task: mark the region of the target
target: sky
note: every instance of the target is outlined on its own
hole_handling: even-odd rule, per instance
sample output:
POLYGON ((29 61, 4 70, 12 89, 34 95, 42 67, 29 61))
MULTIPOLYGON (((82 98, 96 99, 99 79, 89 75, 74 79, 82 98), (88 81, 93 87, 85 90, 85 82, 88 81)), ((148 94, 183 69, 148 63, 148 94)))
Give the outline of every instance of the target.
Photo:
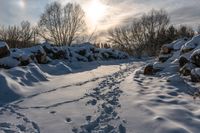
POLYGON ((189 25, 195 27, 200 23, 200 10, 199 6, 200 4, 200 0, 0 0, 0 25, 10 25, 19 24, 23 20, 28 20, 33 24, 37 24, 41 14, 43 12, 46 5, 54 1, 58 1, 64 5, 68 2, 76 2, 80 4, 86 13, 87 22, 92 29, 105 30, 113 27, 119 24, 125 23, 130 21, 129 17, 130 18, 136 18, 149 11, 152 9, 163 9, 167 11, 171 18, 171 23, 178 25, 183 24, 189 25))

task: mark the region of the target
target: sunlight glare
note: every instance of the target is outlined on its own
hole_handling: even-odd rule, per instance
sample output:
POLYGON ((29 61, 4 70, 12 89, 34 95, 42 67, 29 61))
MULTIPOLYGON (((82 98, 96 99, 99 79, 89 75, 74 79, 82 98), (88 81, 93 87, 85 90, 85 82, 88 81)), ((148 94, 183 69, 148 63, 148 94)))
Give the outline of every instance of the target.
POLYGON ((25 0, 20 0, 19 2, 19 6, 22 8, 25 8, 25 0))
POLYGON ((106 5, 105 5, 99 0, 91 0, 90 3, 89 2, 86 8, 86 14, 88 18, 93 25, 97 25, 99 21, 103 19, 105 15, 106 11, 106 5))

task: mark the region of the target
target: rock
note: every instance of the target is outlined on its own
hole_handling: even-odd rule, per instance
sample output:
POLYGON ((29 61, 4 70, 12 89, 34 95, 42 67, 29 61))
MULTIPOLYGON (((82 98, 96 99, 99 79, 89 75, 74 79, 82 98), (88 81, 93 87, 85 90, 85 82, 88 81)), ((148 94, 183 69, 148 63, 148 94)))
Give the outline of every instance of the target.
POLYGON ((4 68, 7 69, 15 67, 20 65, 20 62, 16 59, 10 56, 6 56, 8 57, 0 58, 0 68, 4 68))
POLYGON ((191 55, 190 58, 192 63, 198 66, 199 68, 200 66, 200 49, 195 50, 191 55))
POLYGON ((53 59, 62 59, 66 58, 67 53, 66 50, 65 50, 60 47, 54 46, 50 44, 46 43, 42 45, 44 46, 43 47, 48 56, 53 59))
POLYGON ((173 48, 166 46, 168 45, 163 45, 165 46, 162 46, 161 50, 161 54, 170 54, 173 49, 173 48))
POLYGON ((144 75, 153 75, 154 71, 153 65, 149 64, 144 68, 144 75))
POLYGON ((187 53, 193 50, 193 48, 186 48, 181 50, 181 54, 187 53))
POLYGON ((42 64, 46 64, 47 62, 47 57, 45 53, 42 53, 38 51, 39 52, 35 53, 35 57, 36 57, 38 63, 42 64))
POLYGON ((185 64, 182 68, 181 67, 179 71, 183 76, 187 76, 191 75, 192 68, 193 70, 195 67, 193 64, 189 63, 185 64))
POLYGON ((29 52, 27 53, 21 49, 14 48, 16 49, 11 49, 11 54, 12 58, 13 58, 19 61, 21 63, 18 65, 23 66, 25 66, 31 63, 33 58, 34 61, 34 55, 33 55, 30 53, 29 52))
POLYGON ((158 60, 160 60, 158 61, 163 63, 166 62, 171 56, 172 58, 172 54, 168 54, 166 55, 160 55, 158 60))
POLYGON ((58 50, 57 52, 53 52, 53 58, 56 59, 62 59, 66 58, 66 52, 63 50, 58 50))
MULTIPOLYGON (((30 51, 33 55, 38 63, 42 64, 46 64, 48 62, 47 55, 44 49, 43 50, 43 46, 42 48, 39 44, 38 46, 35 46, 28 49, 28 51, 30 51)), ((32 56, 31 58, 33 58, 32 56)))
POLYGON ((196 68, 192 70, 191 73, 191 81, 194 82, 200 82, 200 68, 196 68))
POLYGON ((186 43, 185 42, 185 46, 184 44, 181 49, 181 53, 186 53, 191 51, 197 47, 198 46, 200 46, 200 35, 195 35, 197 36, 194 36, 191 40, 186 43))
POLYGON ((6 57, 10 55, 9 47, 8 46, 6 42, 0 42, 0 58, 6 57))
POLYGON ((179 58, 179 66, 182 67, 190 61, 186 58, 187 57, 182 56, 179 58))
POLYGON ((85 56, 87 53, 86 49, 83 49, 79 51, 78 54, 82 56, 85 56))

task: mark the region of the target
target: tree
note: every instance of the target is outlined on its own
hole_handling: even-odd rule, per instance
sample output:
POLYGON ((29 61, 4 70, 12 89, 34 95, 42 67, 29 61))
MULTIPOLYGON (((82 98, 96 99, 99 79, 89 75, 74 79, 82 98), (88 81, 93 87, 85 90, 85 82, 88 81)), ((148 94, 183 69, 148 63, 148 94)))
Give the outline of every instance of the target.
POLYGON ((195 34, 193 29, 191 29, 193 28, 185 25, 181 25, 179 29, 178 28, 178 33, 179 37, 183 38, 184 37, 189 37, 190 38, 194 36, 194 34, 195 34))
POLYGON ((34 32, 32 27, 31 29, 31 24, 27 21, 22 21, 21 24, 20 37, 21 45, 25 46, 30 45, 31 41, 33 41, 33 34, 34 32))
POLYGON ((3 27, 5 26, 0 27, 0 40, 7 42, 10 47, 13 48, 19 48, 28 47, 33 45, 36 43, 33 41, 34 37, 34 28, 32 28, 30 22, 26 21, 22 21, 20 26, 12 25, 14 26, 3 27))
POLYGON ((69 3, 62 8, 61 4, 57 3, 59 2, 55 2, 47 6, 43 14, 42 14, 38 25, 40 29, 40 33, 39 33, 44 39, 52 42, 58 45, 71 45, 73 41, 74 41, 84 32, 86 25, 85 27, 85 22, 84 18, 85 16, 84 12, 79 4, 75 4, 69 3))
POLYGON ((145 30, 143 32, 145 38, 146 44, 145 49, 146 47, 146 53, 147 51, 149 55, 156 55, 160 48, 163 44, 164 41, 159 38, 162 38, 163 33, 165 32, 170 21, 170 19, 167 13, 163 10, 153 10, 148 13, 143 15, 141 19, 142 26, 145 30))
POLYGON ((20 28, 17 26, 9 26, 6 30, 5 34, 6 38, 5 39, 7 40, 5 40, 9 45, 11 47, 15 48, 19 45, 20 39, 20 28))
POLYGON ((161 10, 153 10, 148 13, 149 14, 144 14, 141 18, 137 19, 134 19, 132 23, 125 26, 120 26, 115 28, 108 31, 108 41, 113 44, 118 46, 117 47, 119 48, 130 53, 140 56, 143 53, 150 55, 156 55, 160 49, 160 48, 166 41, 166 31, 170 20, 167 13, 165 11, 161 10))
POLYGON ((178 32, 176 28, 172 25, 167 29, 167 38, 169 42, 171 42, 178 38, 178 32))

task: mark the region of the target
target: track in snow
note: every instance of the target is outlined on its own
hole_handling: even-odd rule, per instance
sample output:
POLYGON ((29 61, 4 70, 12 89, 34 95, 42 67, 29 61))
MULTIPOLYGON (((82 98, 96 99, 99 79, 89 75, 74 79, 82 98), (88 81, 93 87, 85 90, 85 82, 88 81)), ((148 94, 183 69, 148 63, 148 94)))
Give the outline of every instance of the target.
MULTIPOLYGON (((98 132, 107 133, 125 133, 126 129, 124 125, 126 124, 126 120, 121 120, 117 110, 121 107, 119 100, 120 95, 124 92, 119 88, 121 82, 134 71, 136 66, 132 64, 128 64, 125 69, 121 69, 121 70, 111 75, 100 77, 74 84, 64 86, 47 91, 29 96, 22 99, 11 104, 5 105, 0 111, 0 115, 5 113, 9 113, 18 120, 19 120, 19 124, 14 123, 10 122, 0 123, 0 131, 9 132, 13 132, 32 133, 32 132, 36 133, 40 133, 40 129, 38 124, 28 118, 23 114, 17 112, 18 110, 31 109, 48 109, 55 108, 62 105, 70 103, 74 103, 87 98, 85 105, 87 109, 91 107, 89 106, 93 106, 96 108, 95 115, 89 115, 85 117, 85 123, 72 128, 72 132, 77 133, 100 133, 98 132), (67 101, 63 101, 53 104, 42 106, 36 106, 24 107, 17 104, 21 103, 27 99, 31 99, 43 94, 47 96, 47 95, 61 89, 65 89, 69 87, 77 86, 81 86, 85 84, 99 80, 100 79, 105 79, 99 83, 96 87, 92 89, 81 97, 77 99, 67 101)), ((66 118, 66 122, 70 122, 72 118, 66 118)))

